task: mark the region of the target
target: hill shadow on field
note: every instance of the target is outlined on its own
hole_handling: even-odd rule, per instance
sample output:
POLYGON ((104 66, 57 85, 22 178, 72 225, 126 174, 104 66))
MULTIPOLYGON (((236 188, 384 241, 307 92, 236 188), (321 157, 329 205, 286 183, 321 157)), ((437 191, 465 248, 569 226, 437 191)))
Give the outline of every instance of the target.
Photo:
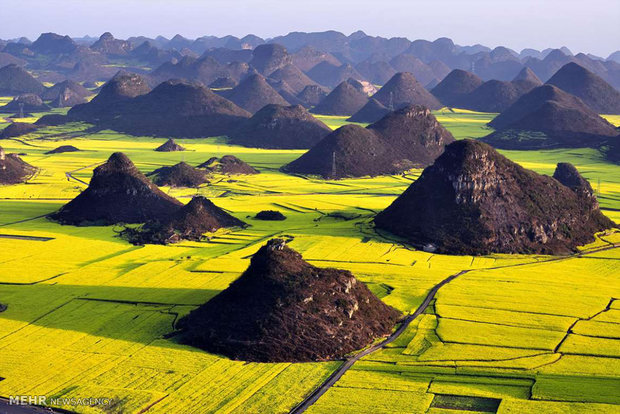
POLYGON ((153 288, 47 284, 20 286, 0 284, 0 301, 8 308, 0 314, 0 344, 6 341, 46 343, 51 346, 64 346, 68 343, 92 342, 82 334, 93 336, 93 343, 103 338, 147 344, 172 332, 174 323, 182 316, 219 293, 219 290, 205 289, 153 288))

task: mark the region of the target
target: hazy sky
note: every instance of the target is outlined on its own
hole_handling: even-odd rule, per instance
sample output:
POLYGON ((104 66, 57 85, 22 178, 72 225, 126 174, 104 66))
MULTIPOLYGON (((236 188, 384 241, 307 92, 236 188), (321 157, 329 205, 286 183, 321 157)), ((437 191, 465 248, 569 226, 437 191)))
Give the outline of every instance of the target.
POLYGON ((462 45, 480 43, 491 47, 503 45, 520 51, 524 47, 543 48, 567 46, 575 53, 581 51, 606 56, 611 52, 620 49, 620 0, 356 0, 164 0, 0 0, 0 38, 28 37, 33 40, 42 32, 51 31, 72 36, 99 35, 107 30, 122 38, 134 35, 156 36, 160 34, 169 37, 179 33, 189 38, 205 35, 235 35, 241 37, 249 32, 265 38, 294 31, 319 31, 333 29, 347 34, 360 29, 371 35, 407 37, 412 40, 420 38, 432 40, 445 36, 462 45))

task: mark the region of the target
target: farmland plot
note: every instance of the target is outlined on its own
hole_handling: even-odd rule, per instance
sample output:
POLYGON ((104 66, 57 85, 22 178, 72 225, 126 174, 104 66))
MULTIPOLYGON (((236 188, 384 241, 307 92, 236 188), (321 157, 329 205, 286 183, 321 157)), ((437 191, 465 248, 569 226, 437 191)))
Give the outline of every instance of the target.
MULTIPOLYGON (((69 397, 104 396, 115 400, 111 412, 226 412, 243 413, 288 412, 340 366, 341 362, 262 364, 234 361, 177 343, 174 322, 223 290, 247 268, 251 256, 271 237, 283 237, 314 266, 348 269, 385 302, 407 314, 415 311, 435 284, 462 271, 466 272, 442 287, 428 308, 392 344, 359 360, 309 411, 314 412, 447 413, 455 407, 494 410, 500 413, 543 412, 617 412, 620 297, 618 233, 604 234, 571 259, 520 255, 448 256, 416 251, 393 236, 375 232, 371 220, 420 175, 420 169, 403 175, 333 181, 285 175, 278 168, 298 157, 303 151, 251 149, 227 145, 224 138, 178 140, 189 151, 163 154, 152 150, 165 140, 127 136, 110 131, 87 133, 83 123, 47 128, 25 137, 25 143, 6 140, 0 144, 10 152, 25 152, 24 160, 42 169, 28 184, 0 188, 0 304, 7 305, 0 318, 0 396, 31 393, 69 397), (216 232, 209 241, 163 246, 133 246, 117 236, 121 226, 93 227, 60 226, 44 217, 84 190, 94 168, 116 150, 124 151, 143 173, 184 160, 194 166, 212 157, 233 154, 254 166, 262 173, 254 176, 217 176, 199 189, 161 188, 186 203, 195 194, 207 195, 217 205, 250 224, 249 228, 216 232), (269 222, 253 219, 256 213, 269 208, 286 214, 285 222, 269 222), (83 151, 50 156, 43 153, 62 144, 73 144, 83 151)), ((506 156, 542 173, 551 174, 558 160, 573 162, 596 189, 604 214, 620 222, 620 171, 593 150, 551 150, 537 152, 505 151, 506 156)), ((491 114, 441 110, 437 117, 459 138, 484 136, 491 114)), ((65 407, 80 412, 103 412, 99 407, 65 407)), ((341 118, 323 118, 332 128, 345 123, 341 118)))

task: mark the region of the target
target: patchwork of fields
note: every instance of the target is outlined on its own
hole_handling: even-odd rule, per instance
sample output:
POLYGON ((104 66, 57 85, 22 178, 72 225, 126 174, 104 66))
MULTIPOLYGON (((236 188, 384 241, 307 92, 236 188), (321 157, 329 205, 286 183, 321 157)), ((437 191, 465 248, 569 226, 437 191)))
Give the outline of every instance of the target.
MULTIPOLYGON (((112 407, 61 407, 78 412, 192 413, 219 412, 257 413, 290 411, 335 370, 341 363, 264 364, 233 361, 181 345, 168 336, 176 320, 227 287, 248 266, 250 256, 271 236, 291 236, 291 246, 313 265, 349 269, 385 302, 408 314, 414 312, 434 285, 459 271, 464 273, 440 289, 430 307, 388 346, 361 359, 308 411, 314 413, 342 412, 405 413, 495 412, 594 413, 620 412, 620 233, 608 233, 573 257, 491 255, 482 257, 437 255, 413 250, 372 229, 372 216, 392 202, 420 174, 418 170, 406 175, 329 181, 284 175, 278 168, 299 156, 302 151, 252 149, 230 146, 221 138, 178 140, 189 151, 166 153, 152 151, 165 140, 132 137, 108 131, 89 133, 86 125, 72 124, 45 129, 16 140, 0 141, 7 152, 25 153, 24 159, 42 170, 27 184, 0 188, 0 303, 9 306, 0 316, 0 396, 20 394, 71 397, 113 397, 112 407), (163 188, 168 193, 185 201, 200 193, 252 226, 238 231, 220 231, 208 242, 186 242, 170 246, 133 246, 117 237, 118 227, 63 227, 44 218, 78 194, 89 180, 93 169, 118 149, 126 153, 144 173, 182 160, 194 165, 214 156, 233 154, 262 171, 258 176, 215 177, 209 185, 196 189, 163 188), (275 208, 288 216, 285 222, 265 222, 252 219, 256 211, 275 208), (76 145, 82 152, 48 155, 43 153, 62 144, 76 145)), ((604 213, 620 223, 620 167, 606 162, 595 149, 504 152, 508 157, 539 172, 551 175, 557 161, 572 161, 596 190, 604 213)), ((436 116, 457 138, 485 136, 492 114, 442 110, 436 116)), ((323 117, 334 128, 344 123, 344 118, 323 117)))

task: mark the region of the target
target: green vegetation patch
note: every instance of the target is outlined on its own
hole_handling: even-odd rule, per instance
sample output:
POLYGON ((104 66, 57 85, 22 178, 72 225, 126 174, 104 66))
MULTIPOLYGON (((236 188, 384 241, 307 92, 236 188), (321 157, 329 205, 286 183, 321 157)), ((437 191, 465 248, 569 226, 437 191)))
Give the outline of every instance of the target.
POLYGON ((458 410, 463 410, 477 412, 492 413, 496 413, 501 402, 501 399, 479 397, 465 396, 446 394, 436 394, 431 404, 431 407, 458 410))

